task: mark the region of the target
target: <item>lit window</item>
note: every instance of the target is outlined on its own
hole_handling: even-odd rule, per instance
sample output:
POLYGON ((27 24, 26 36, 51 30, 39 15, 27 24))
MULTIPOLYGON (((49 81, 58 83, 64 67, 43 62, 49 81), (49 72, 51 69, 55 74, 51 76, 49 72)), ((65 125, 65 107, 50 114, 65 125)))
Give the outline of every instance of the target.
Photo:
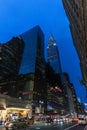
POLYGON ((56 43, 52 44, 55 46, 56 46, 56 43))

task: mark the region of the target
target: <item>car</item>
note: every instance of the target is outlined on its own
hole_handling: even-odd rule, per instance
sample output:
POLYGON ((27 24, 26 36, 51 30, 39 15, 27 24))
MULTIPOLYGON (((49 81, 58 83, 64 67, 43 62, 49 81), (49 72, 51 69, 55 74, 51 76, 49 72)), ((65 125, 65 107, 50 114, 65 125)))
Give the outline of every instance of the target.
POLYGON ((12 129, 16 128, 14 129, 19 128, 27 127, 25 126, 27 125, 25 121, 21 119, 16 119, 18 120, 13 120, 5 123, 4 127, 9 129, 13 128, 12 129))
POLYGON ((72 117, 72 122, 77 122, 78 124, 79 119, 76 117, 72 117))
POLYGON ((78 123, 80 125, 86 125, 87 124, 87 120, 83 118, 79 118, 78 123))

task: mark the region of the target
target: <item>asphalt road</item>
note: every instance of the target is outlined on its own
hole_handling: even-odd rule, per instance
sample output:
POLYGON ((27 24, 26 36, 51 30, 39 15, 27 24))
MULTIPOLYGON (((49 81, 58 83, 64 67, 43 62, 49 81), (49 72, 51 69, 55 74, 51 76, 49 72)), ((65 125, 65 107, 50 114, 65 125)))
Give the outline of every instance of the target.
MULTIPOLYGON (((83 126, 73 123, 69 124, 59 125, 58 124, 46 125, 39 125, 41 124, 37 125, 34 125, 30 127, 30 130, 84 130, 84 127, 86 126, 83 126)), ((87 129, 86 128, 86 130, 87 130, 87 129)))
MULTIPOLYGON (((34 125, 30 126, 30 128, 25 129, 28 130, 87 130, 87 129, 83 129, 86 127, 84 126, 83 126, 73 123, 69 124, 65 124, 63 125, 53 124, 52 125, 42 124, 34 125)), ((4 128, 0 128, 0 130, 7 130, 4 128)), ((19 129, 22 130, 26 130, 24 129, 19 129)), ((17 130, 18 130, 18 129, 17 128, 17 130)))

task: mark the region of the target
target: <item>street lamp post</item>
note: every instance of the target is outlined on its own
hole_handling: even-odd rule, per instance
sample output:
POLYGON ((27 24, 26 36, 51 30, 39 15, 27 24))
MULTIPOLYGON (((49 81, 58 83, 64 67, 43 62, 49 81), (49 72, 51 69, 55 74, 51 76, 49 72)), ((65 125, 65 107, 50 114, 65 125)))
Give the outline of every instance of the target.
POLYGON ((43 100, 39 100, 39 103, 40 113, 44 113, 44 107, 43 104, 44 106, 44 101, 43 100))

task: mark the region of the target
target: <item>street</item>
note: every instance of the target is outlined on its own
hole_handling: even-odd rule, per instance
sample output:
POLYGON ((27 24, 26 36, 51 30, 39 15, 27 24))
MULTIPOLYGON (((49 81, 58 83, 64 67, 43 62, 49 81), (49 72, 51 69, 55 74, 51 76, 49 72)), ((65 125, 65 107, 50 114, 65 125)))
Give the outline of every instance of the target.
POLYGON ((34 125, 30 127, 30 130, 38 130, 36 129, 41 130, 84 130, 85 126, 83 126, 73 123, 69 124, 59 125, 58 124, 46 125, 40 125, 42 124, 38 125, 34 125))
MULTIPOLYGON (((84 126, 83 126, 73 123, 69 123, 71 124, 66 124, 62 125, 54 124, 49 125, 45 124, 36 124, 38 125, 35 124, 30 126, 30 128, 25 129, 28 130, 87 130, 87 129, 83 129, 86 127, 84 126)), ((3 127, 3 129, 1 126, 0 130, 5 130, 7 129, 3 127)), ((26 130, 24 129, 16 129, 19 130, 26 130)))

